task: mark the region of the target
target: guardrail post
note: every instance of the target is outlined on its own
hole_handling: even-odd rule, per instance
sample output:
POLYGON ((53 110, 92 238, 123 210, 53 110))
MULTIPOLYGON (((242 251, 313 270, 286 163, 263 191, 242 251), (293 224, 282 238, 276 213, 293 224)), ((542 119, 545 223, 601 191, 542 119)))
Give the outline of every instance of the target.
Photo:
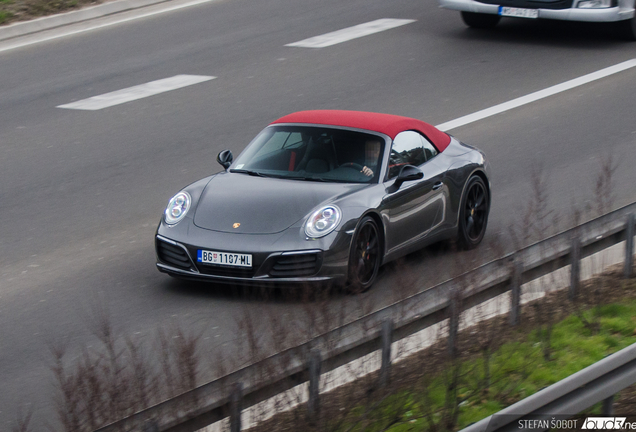
POLYGON ((571 264, 571 278, 569 292, 569 298, 572 300, 576 298, 578 294, 579 290, 580 280, 580 267, 581 245, 580 239, 578 233, 572 240, 570 252, 571 264))
POLYGON ((461 296, 460 292, 457 288, 453 288, 450 295, 449 314, 449 337, 448 341, 449 347, 448 347, 450 356, 452 357, 456 356, 458 350, 457 347, 457 341, 459 325, 459 321, 461 310, 461 296))
POLYGON ((143 428, 143 432, 159 432, 159 428, 157 422, 153 420, 148 420, 144 422, 143 428))
POLYGON ((388 319, 382 322, 381 339, 382 346, 381 357, 381 365, 379 379, 380 387, 385 387, 389 381, 391 361, 391 346, 393 339, 393 321, 388 319))
POLYGON ((241 419, 242 407, 243 387, 241 383, 236 383, 233 387, 230 399, 230 432, 241 432, 241 419))
POLYGON ((602 414, 606 416, 611 416, 614 414, 613 405, 614 399, 614 395, 613 395, 603 401, 602 410, 602 414))
POLYGON ((624 270, 624 278, 628 279, 629 278, 633 277, 633 268, 634 246, 634 229, 635 217, 633 213, 628 216, 626 226, 626 252, 624 270))
POLYGON ((321 365, 321 356, 318 349, 312 349, 310 353, 309 366, 309 396, 307 405, 308 411, 308 416, 310 423, 314 423, 317 421, 319 413, 319 389, 321 365))
POLYGON ((519 261, 515 259, 513 263, 513 267, 511 281, 511 298, 510 321, 510 325, 515 326, 520 324, 520 306, 521 288, 522 280, 523 264, 519 261))

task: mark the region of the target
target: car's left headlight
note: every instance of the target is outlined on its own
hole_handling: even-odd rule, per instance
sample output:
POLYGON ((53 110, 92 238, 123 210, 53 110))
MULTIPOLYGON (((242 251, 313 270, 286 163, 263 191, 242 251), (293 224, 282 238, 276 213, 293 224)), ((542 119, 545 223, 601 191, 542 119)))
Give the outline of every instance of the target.
POLYGON ((191 203, 191 196, 187 192, 183 191, 175 195, 169 202, 164 214, 164 220, 168 225, 172 225, 176 224, 181 221, 188 211, 191 203))
POLYGON ((308 219, 305 225, 305 233, 308 238, 319 238, 325 236, 333 231, 337 226, 341 219, 341 211, 336 205, 329 205, 321 208, 314 212, 308 219))
POLYGON ((612 7, 612 0, 589 0, 587 1, 580 1, 577 5, 578 8, 589 9, 605 8, 609 8, 612 7))

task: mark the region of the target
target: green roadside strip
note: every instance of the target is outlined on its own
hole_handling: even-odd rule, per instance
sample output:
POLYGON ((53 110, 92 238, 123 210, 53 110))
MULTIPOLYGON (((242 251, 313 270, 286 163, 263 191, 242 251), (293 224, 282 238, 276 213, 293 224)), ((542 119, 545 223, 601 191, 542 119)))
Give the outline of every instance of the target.
POLYGON ((0 10, 0 24, 2 24, 9 21, 13 16, 13 14, 9 12, 3 11, 0 10))
POLYGON ((457 430, 482 419, 573 374, 598 361, 636 342, 636 300, 626 300, 619 303, 597 306, 580 313, 571 315, 551 327, 533 331, 524 338, 504 344, 490 355, 487 362, 479 355, 450 362, 451 366, 428 380, 424 377, 406 389, 386 397, 371 410, 366 406, 359 406, 350 411, 345 421, 327 429, 342 431, 434 431, 457 430), (456 413, 450 401, 458 402, 456 413), (486 384, 488 374, 490 385, 486 384))

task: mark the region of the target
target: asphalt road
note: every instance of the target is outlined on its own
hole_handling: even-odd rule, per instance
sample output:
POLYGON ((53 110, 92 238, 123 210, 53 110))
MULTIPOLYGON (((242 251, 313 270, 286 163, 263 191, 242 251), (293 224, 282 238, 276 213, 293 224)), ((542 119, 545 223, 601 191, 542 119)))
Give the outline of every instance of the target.
MULTIPOLYGON (((237 352, 237 321, 245 312, 254 317, 304 313, 303 305, 295 301, 235 295, 231 290, 179 283, 155 271, 152 235, 167 200, 184 185, 221 169, 215 162, 216 153, 228 147, 237 155, 259 130, 277 117, 301 109, 355 109, 407 115, 439 124, 636 57, 636 45, 617 40, 609 28, 586 24, 504 20, 495 31, 476 31, 465 28, 457 13, 438 9, 435 1, 396 0, 392 1, 221 0, 0 53, 0 373, 0 430, 9 430, 19 406, 33 406, 36 430, 54 417, 50 345, 65 342, 71 359, 83 345, 97 345, 91 326, 97 310, 106 310, 118 334, 151 339, 158 327, 176 323, 203 334, 201 352, 206 356, 237 352), (214 80, 97 111, 65 110, 56 106, 179 74, 216 76, 214 80), (321 49, 290 47, 286 44, 381 18, 403 18, 417 20, 407 25, 321 49)), ((532 170, 542 170, 548 210, 559 216, 562 227, 572 222, 572 207, 594 206, 595 184, 600 161, 610 153, 618 165, 614 178, 613 207, 635 201, 636 157, 636 69, 632 69, 450 131, 461 140, 485 150, 493 167, 493 202, 487 241, 499 240, 506 248, 512 247, 508 232, 510 224, 520 221, 531 194, 532 170)), ((346 310, 349 317, 401 297, 404 284, 415 279, 421 288, 457 271, 456 253, 433 247, 383 270, 379 282, 370 292, 360 297, 333 296, 329 308, 346 310)), ((490 251, 485 244, 476 257, 484 260, 490 251)))

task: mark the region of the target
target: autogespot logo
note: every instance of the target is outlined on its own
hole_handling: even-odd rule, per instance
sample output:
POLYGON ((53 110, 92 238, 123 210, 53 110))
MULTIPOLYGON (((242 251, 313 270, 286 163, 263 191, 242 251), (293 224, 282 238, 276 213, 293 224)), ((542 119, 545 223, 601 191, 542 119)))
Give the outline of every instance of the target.
POLYGON ((585 419, 581 429, 594 430, 608 430, 627 429, 634 430, 633 426, 636 426, 636 423, 626 423, 626 417, 589 417, 585 419))

